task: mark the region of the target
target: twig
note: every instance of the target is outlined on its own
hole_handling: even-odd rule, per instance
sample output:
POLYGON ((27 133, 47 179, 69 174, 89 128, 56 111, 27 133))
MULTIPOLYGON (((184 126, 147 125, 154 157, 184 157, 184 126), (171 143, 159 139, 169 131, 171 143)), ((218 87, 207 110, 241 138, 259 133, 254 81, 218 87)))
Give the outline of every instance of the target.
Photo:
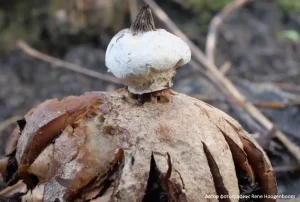
POLYGON ((227 75, 232 66, 231 62, 227 61, 221 66, 220 70, 223 75, 227 75))
POLYGON ((208 60, 215 64, 214 55, 217 42, 217 38, 218 30, 221 25, 225 20, 231 14, 236 10, 240 8, 247 3, 251 1, 249 0, 233 0, 233 1, 223 8, 221 12, 212 19, 210 24, 209 26, 209 30, 206 43, 206 53, 208 60))
POLYGON ((283 109, 287 107, 288 106, 284 103, 280 102, 258 102, 254 103, 254 105, 260 108, 276 109, 283 109))
POLYGON ((21 49, 23 52, 32 57, 51 64, 55 67, 59 67, 67 69, 90 77, 95 78, 112 83, 120 85, 123 85, 122 82, 114 77, 108 75, 102 74, 102 73, 87 69, 75 64, 64 61, 45 54, 38 51, 29 46, 26 42, 22 41, 17 41, 16 46, 21 49))
POLYGON ((274 167, 274 171, 277 173, 281 173, 292 172, 299 172, 300 170, 300 165, 283 165, 285 166, 280 166, 274 167))
MULTIPOLYGON (((289 107, 300 106, 300 101, 291 101, 286 103, 284 102, 255 102, 253 103, 256 107, 261 108, 273 109, 277 110, 281 110, 289 107)), ((214 94, 206 93, 208 94, 189 94, 189 96, 196 98, 205 102, 219 102, 223 101, 220 99, 214 94)))
POLYGON ((295 100, 293 101, 294 100, 284 103, 286 102, 258 102, 254 103, 254 105, 260 108, 278 109, 284 109, 288 107, 300 106, 300 101, 295 100))
MULTIPOLYGON (((196 60, 198 62, 204 66, 208 72, 206 73, 214 79, 218 86, 223 92, 227 97, 229 99, 234 99, 235 103, 239 105, 245 109, 253 118, 268 130, 271 130, 275 125, 264 115, 240 93, 230 80, 227 79, 218 69, 213 63, 209 61, 203 52, 185 35, 167 15, 153 0, 143 0, 148 3, 153 10, 155 14, 161 21, 165 23, 169 30, 181 38, 186 41, 190 48, 193 56, 196 60)), ((279 130, 276 132, 276 136, 281 142, 296 159, 300 162, 300 149, 291 141, 279 130)))
POLYGON ((138 7, 137 0, 128 0, 128 4, 130 12, 130 16, 131 22, 135 22, 134 21, 138 13, 138 7))
POLYGON ((22 118, 19 116, 14 116, 12 117, 11 117, 5 120, 1 123, 0 124, 0 133, 4 131, 5 129, 11 125, 11 124, 16 123, 16 121, 20 120, 22 118))
MULTIPOLYGON (((227 75, 227 74, 232 66, 231 62, 227 61, 221 66, 220 71, 224 76, 227 75)), ((207 93, 209 97, 217 95, 216 94, 216 90, 213 88, 209 88, 207 93)))
POLYGON ((297 85, 293 85, 285 83, 273 83, 274 85, 283 90, 293 93, 300 95, 300 87, 297 85))

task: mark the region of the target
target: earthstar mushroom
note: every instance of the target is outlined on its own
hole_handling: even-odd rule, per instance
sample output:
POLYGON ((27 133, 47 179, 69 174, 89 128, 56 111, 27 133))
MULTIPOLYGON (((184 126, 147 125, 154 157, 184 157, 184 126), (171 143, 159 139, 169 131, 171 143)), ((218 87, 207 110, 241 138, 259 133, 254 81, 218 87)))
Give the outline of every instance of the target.
MULTIPOLYGON (((177 62, 162 50, 172 50, 171 44, 163 42, 154 42, 161 35, 175 40, 174 36, 163 31, 155 31, 149 6, 143 7, 131 29, 123 31, 123 39, 118 39, 122 34, 114 38, 107 51, 107 65, 113 74, 129 85, 128 89, 121 89, 114 93, 98 92, 90 92, 80 96, 70 96, 60 101, 54 99, 44 102, 27 113, 24 121, 19 122, 20 127, 13 132, 7 150, 7 155, 0 163, 0 173, 9 185, 0 195, 8 200, 12 198, 28 202, 66 202, 70 201, 81 202, 85 201, 96 202, 164 202, 241 201, 238 197, 229 196, 251 196, 251 194, 272 195, 277 193, 276 179, 270 161, 262 149, 235 120, 223 112, 201 101, 170 90, 171 80, 178 65, 188 62, 190 55, 189 48, 180 40, 174 43, 187 51, 176 56, 177 62), (152 51, 131 49, 126 46, 143 47, 150 35, 158 35, 152 39, 160 54, 150 57, 144 57, 152 51), (139 101, 137 94, 147 97, 141 105, 137 105, 139 101), (134 63, 125 63, 128 52, 135 56, 130 58, 134 63), (149 58, 156 59, 151 61, 150 68, 144 67, 149 58), (229 197, 221 200, 217 196, 229 197), (142 32, 134 27, 141 27, 142 32), (20 130, 20 136, 15 134, 20 130), (167 59, 161 63, 158 61, 167 59), (113 45, 119 48, 114 49, 113 45)), ((261 201, 271 202, 276 200, 264 197, 261 201)), ((258 201, 253 199, 247 201, 258 201)))

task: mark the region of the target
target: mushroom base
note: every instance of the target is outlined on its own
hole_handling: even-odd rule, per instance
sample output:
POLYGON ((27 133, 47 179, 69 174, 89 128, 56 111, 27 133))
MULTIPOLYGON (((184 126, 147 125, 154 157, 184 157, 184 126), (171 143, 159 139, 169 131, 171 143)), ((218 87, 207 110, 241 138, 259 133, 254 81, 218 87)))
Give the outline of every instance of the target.
MULTIPOLYGON (((262 149, 241 127, 235 120, 219 110, 199 100, 168 90, 149 94, 151 99, 142 106, 137 106, 138 100, 123 88, 114 94, 98 92, 87 93, 82 96, 72 96, 61 101, 55 100, 50 100, 38 106, 25 116, 26 124, 21 131, 16 151, 10 156, 18 161, 10 160, 0 161, 0 171, 7 182, 16 175, 10 173, 13 166, 19 175, 20 182, 24 181, 27 185, 28 191, 21 189, 19 183, 14 183, 0 194, 3 197, 11 197, 18 193, 21 200, 29 202, 66 202, 70 201, 81 202, 133 202, 137 201, 148 202, 197 202, 206 201, 217 202, 221 201, 232 202, 243 201, 237 197, 254 193, 262 195, 275 195, 277 190, 275 177, 270 162, 262 149), (216 197, 221 196, 237 196, 221 200, 216 197)), ((272 202, 276 199, 265 198, 260 201, 272 202)), ((247 202, 257 201, 250 198, 247 202)))

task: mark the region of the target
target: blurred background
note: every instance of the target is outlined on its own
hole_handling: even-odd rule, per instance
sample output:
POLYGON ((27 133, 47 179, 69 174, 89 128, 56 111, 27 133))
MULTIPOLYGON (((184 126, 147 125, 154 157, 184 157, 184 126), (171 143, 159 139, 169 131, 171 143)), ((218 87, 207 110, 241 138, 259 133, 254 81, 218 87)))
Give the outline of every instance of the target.
MULTIPOLYGON (((279 192, 285 194, 292 194, 300 198, 300 153, 291 155, 288 150, 291 142, 293 147, 300 146, 300 0, 255 0, 245 2, 231 11, 217 28, 215 50, 213 55, 215 64, 244 96, 268 118, 276 127, 270 129, 252 118, 249 113, 229 96, 224 95, 217 84, 207 75, 204 67, 197 63, 189 64, 179 70, 173 89, 205 101, 221 109, 240 121, 247 131, 257 138, 268 154, 276 171, 279 185, 279 192), (277 138, 275 132, 277 128, 281 130, 290 142, 284 144, 277 138)), ((29 50, 27 46, 16 45, 17 40, 21 40, 42 53, 87 69, 107 74, 105 64, 105 51, 110 40, 119 30, 129 27, 133 17, 138 9, 132 0, 26 0, 0 0, 0 158, 2 157, 5 143, 8 135, 16 125, 15 121, 21 117, 34 106, 50 98, 62 98, 69 95, 79 95, 89 91, 112 91, 123 86, 66 69, 64 64, 58 63, 52 58, 47 62, 28 54, 29 50)), ((206 49, 207 37, 210 33, 210 23, 227 5, 232 4, 232 0, 156 0, 157 4, 192 42, 203 51, 206 49)), ((156 27, 167 29, 168 24, 155 16, 156 27)), ((142 1, 137 1, 138 5, 142 5, 142 1)))

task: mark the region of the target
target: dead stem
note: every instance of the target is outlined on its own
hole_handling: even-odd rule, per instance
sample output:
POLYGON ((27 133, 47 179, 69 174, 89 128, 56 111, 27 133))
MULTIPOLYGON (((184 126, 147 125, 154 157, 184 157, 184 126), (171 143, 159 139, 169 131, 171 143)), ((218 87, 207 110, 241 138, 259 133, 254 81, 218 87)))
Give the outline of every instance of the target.
POLYGON ((35 58, 53 65, 50 67, 59 67, 67 69, 90 77, 99 79, 108 82, 115 84, 122 85, 123 83, 119 80, 114 77, 108 75, 102 74, 102 73, 87 69, 75 64, 64 61, 45 54, 38 51, 29 46, 26 42, 25 42, 21 40, 19 42, 18 40, 16 44, 19 49, 20 49, 26 54, 31 57, 35 58))

